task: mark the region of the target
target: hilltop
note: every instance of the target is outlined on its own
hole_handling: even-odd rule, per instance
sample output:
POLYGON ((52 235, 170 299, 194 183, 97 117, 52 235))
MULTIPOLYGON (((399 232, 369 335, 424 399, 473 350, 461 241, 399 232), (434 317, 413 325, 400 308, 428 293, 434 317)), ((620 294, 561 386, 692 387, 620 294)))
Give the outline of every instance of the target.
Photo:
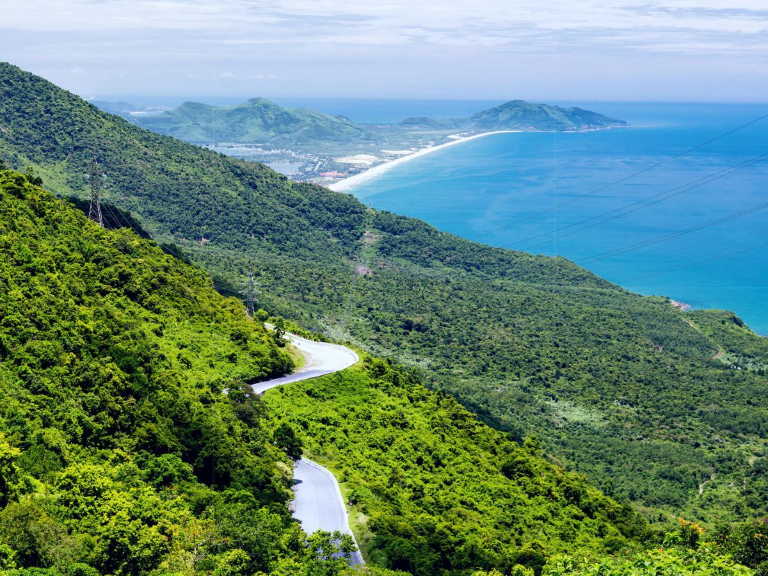
POLYGON ((521 441, 532 432, 540 436, 547 453, 565 468, 583 473, 606 492, 643 510, 651 522, 665 524, 679 513, 711 522, 768 515, 767 445, 768 399, 768 343, 751 333, 736 316, 723 312, 687 314, 673 307, 665 297, 639 297, 607 282, 568 261, 484 246, 443 233, 417 220, 367 209, 352 197, 309 184, 292 182, 260 164, 245 162, 140 129, 35 76, 8 65, 0 65, 0 155, 13 167, 35 166, 51 189, 62 196, 83 195, 92 155, 96 152, 107 179, 106 199, 134 214, 157 241, 178 243, 191 258, 214 274, 219 290, 239 291, 247 272, 256 271, 264 308, 292 318, 304 327, 347 340, 379 356, 391 356, 420 370, 428 387, 447 392, 494 427, 521 441))
POLYGON ((375 135, 365 128, 342 117, 334 117, 301 108, 289 109, 263 98, 254 98, 240 105, 229 107, 220 107, 192 102, 187 102, 173 110, 150 116, 134 117, 138 125, 158 133, 172 136, 188 142, 203 144, 218 142, 242 144, 267 144, 274 147, 320 145, 325 142, 355 142, 375 139, 375 135))
POLYGON ((624 121, 615 119, 590 111, 574 107, 566 108, 541 104, 535 104, 519 100, 514 100, 497 107, 475 114, 465 121, 464 126, 476 130, 495 130, 510 129, 560 131, 585 130, 613 127, 624 127, 628 124, 624 121))
POLYGON ((457 130, 474 133, 501 130, 562 131, 587 130, 628 126, 625 121, 615 119, 590 111, 574 107, 568 108, 532 103, 521 100, 514 100, 477 113, 467 118, 440 120, 422 117, 410 118, 400 121, 400 126, 411 129, 417 128, 457 130))

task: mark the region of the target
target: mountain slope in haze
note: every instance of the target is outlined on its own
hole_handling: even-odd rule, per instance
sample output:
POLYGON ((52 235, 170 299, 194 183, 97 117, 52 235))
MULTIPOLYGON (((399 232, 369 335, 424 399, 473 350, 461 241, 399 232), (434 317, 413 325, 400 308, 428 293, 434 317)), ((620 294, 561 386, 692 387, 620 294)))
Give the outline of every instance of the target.
POLYGON ((107 200, 136 214, 157 241, 178 243, 190 257, 216 275, 219 288, 238 292, 247 273, 254 271, 260 284, 262 304, 268 311, 297 319, 304 327, 352 340, 378 355, 389 355, 422 369, 429 386, 449 392, 488 422, 520 439, 533 432, 541 436, 547 450, 567 468, 583 472, 610 494, 641 506, 656 523, 680 514, 699 519, 735 519, 768 515, 768 476, 765 472, 768 431, 768 389, 757 336, 739 327, 736 316, 724 313, 717 320, 686 315, 663 298, 649 298, 630 293, 565 260, 487 247, 439 231, 419 221, 365 208, 350 196, 287 180, 261 165, 236 160, 135 127, 28 73, 0 64, 0 155, 15 168, 33 164, 53 190, 64 196, 85 194, 85 176, 95 153, 105 173, 107 200), (715 358, 725 343, 736 352, 715 358), (739 346, 750 348, 740 357, 739 346))
POLYGON ((627 126, 626 122, 618 120, 590 111, 574 107, 568 108, 532 103, 521 100, 513 100, 493 108, 479 112, 467 118, 439 120, 423 117, 408 118, 398 123, 401 127, 411 129, 416 128, 456 130, 478 132, 503 130, 573 131, 627 126))
POLYGON ((130 121, 134 121, 134 117, 132 113, 140 111, 138 107, 125 101, 115 102, 91 100, 91 104, 106 112, 120 116, 130 121))
POLYGON ((493 108, 475 114, 466 120, 463 125, 478 130, 530 129, 564 131, 606 128, 627 126, 626 122, 618 120, 590 111, 574 107, 564 108, 542 104, 536 104, 520 100, 514 100, 493 108))
POLYGON ((136 117, 135 121, 138 125, 158 133, 175 137, 188 142, 203 144, 215 142, 240 143, 268 143, 273 146, 298 146, 314 143, 374 140, 375 136, 365 128, 342 117, 334 117, 301 108, 291 109, 276 104, 263 98, 254 98, 240 105, 231 107, 219 107, 193 102, 187 102, 173 110, 156 115, 136 117))
MULTIPOLYGON (((340 116, 333 117, 302 108, 293 109, 284 107, 263 98, 255 98, 236 106, 219 107, 193 102, 187 102, 172 110, 152 115, 135 115, 136 108, 126 103, 94 102, 96 106, 107 112, 119 115, 131 122, 154 132, 198 144, 221 142, 233 144, 249 144, 260 143, 272 146, 289 146, 305 148, 316 148, 324 143, 340 144, 385 141, 375 127, 367 127, 340 116)), ((452 130, 479 132, 498 130, 543 130, 564 131, 626 126, 626 122, 578 108, 564 108, 515 100, 465 118, 440 120, 425 117, 407 118, 397 125, 405 130, 422 129, 439 131, 452 130)), ((390 127, 387 132, 387 139, 395 138, 390 127)))

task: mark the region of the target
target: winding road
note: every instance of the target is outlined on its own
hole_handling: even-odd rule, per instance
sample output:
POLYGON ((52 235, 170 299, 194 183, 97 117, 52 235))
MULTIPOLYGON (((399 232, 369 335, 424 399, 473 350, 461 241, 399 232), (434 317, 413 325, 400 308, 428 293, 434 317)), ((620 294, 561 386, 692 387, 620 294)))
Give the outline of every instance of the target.
MULTIPOLYGON (((339 485, 332 473, 320 465, 302 457, 295 465, 294 474, 294 483, 295 495, 293 517, 300 521, 305 532, 310 533, 320 530, 331 532, 337 531, 354 536, 350 528, 347 510, 339 485)), ((272 388, 341 371, 357 363, 360 359, 355 352, 343 346, 312 341, 286 333, 286 338, 306 357, 306 363, 299 371, 283 377, 253 384, 254 391, 261 394, 272 388)), ((350 561, 351 565, 364 564, 363 556, 357 550, 352 556, 350 561)))

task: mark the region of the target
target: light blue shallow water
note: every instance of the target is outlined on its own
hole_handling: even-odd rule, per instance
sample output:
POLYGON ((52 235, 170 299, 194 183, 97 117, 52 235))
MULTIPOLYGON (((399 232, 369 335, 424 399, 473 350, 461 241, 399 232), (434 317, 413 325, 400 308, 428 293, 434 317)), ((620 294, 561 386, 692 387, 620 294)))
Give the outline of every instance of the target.
POLYGON ((631 122, 633 128, 583 133, 520 133, 489 136, 440 151, 399 166, 351 191, 376 208, 423 219, 443 230, 490 244, 569 258, 609 280, 642 294, 662 294, 699 308, 714 307, 735 310, 757 333, 768 333, 768 163, 761 162, 625 215, 623 208, 638 201, 642 207, 647 198, 683 186, 768 152, 768 118, 604 190, 597 190, 768 113, 768 105, 593 103, 584 107, 631 122), (764 209, 653 244, 642 243, 763 205, 764 209), (611 256, 607 252, 627 247, 633 250, 611 256))

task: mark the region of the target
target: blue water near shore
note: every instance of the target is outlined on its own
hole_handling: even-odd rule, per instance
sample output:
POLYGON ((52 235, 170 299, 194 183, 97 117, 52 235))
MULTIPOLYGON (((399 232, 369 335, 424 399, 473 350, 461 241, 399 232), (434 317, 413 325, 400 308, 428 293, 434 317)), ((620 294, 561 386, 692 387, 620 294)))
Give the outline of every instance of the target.
MULTIPOLYGON (((624 207, 639 201, 633 208, 644 206, 653 195, 684 190, 685 185, 768 152, 768 118, 621 183, 595 191, 768 113, 768 105, 729 104, 583 103, 584 107, 630 122, 633 128, 579 133, 520 133, 493 135, 451 147, 401 165, 355 188, 351 193, 376 208, 422 219, 441 229, 483 243, 543 254, 563 256, 626 288, 640 293, 665 295, 698 308, 722 308, 736 311, 757 333, 768 334, 768 207, 724 222, 647 245, 641 244, 768 203, 768 163, 761 162, 625 215, 624 207), (613 256, 611 250, 633 249, 613 256)), ((365 114, 359 109, 352 119, 375 121, 375 111, 365 114)), ((388 108, 386 118, 411 116, 404 106, 399 116, 388 108)))

